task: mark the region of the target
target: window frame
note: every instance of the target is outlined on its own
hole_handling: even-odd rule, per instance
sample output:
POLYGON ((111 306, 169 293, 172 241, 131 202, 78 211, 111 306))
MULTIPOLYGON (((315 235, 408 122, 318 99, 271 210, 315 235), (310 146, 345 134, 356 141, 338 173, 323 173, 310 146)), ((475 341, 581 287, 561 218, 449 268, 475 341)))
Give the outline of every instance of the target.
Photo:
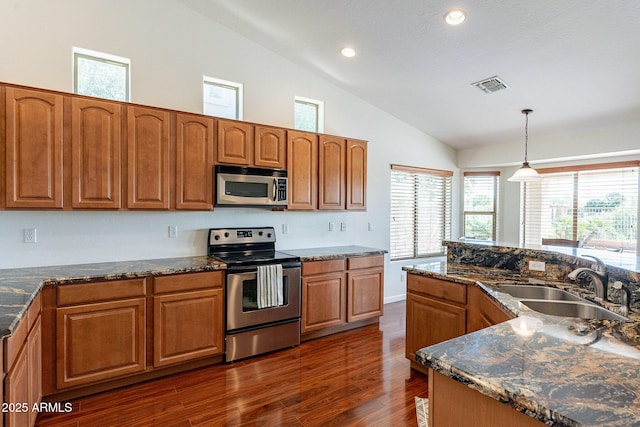
POLYGON ((243 113, 244 107, 243 100, 244 96, 242 83, 225 80, 204 75, 203 78, 203 84, 202 88, 203 92, 203 114, 221 118, 222 116, 216 116, 206 113, 205 104, 206 106, 205 93, 207 89, 207 85, 211 85, 227 89, 234 89, 236 96, 236 106, 235 117, 223 117, 234 120, 243 120, 244 112, 243 113))
POLYGON ((497 241, 498 237, 498 218, 499 196, 499 180, 501 173, 498 171, 468 171, 463 173, 463 187, 462 196, 463 194, 462 206, 463 214, 461 227, 463 232, 463 236, 467 237, 466 228, 466 220, 468 215, 486 215, 492 217, 492 235, 490 240, 497 241), (467 211, 465 207, 466 181, 466 177, 479 177, 477 176, 486 177, 493 177, 493 205, 491 211, 475 211, 471 210, 467 211))
MULTIPOLYGON (((612 172, 618 169, 636 169, 636 194, 640 189, 640 160, 628 161, 547 168, 537 168, 538 172, 544 180, 545 175, 555 174, 558 181, 556 185, 560 185, 560 178, 565 177, 571 190, 570 198, 571 200, 571 236, 562 236, 566 239, 576 241, 580 241, 580 246, 582 246, 582 236, 579 235, 579 230, 582 211, 580 207, 580 192, 581 185, 580 172, 612 172)), ((520 245, 535 244, 531 240, 530 235, 544 237, 541 229, 531 229, 536 225, 527 225, 528 191, 534 192, 533 197, 537 197, 533 189, 528 189, 528 183, 522 181, 520 191, 521 195, 520 210, 520 245)), ((636 219, 635 227, 636 233, 636 246, 635 250, 637 254, 640 244, 638 237, 640 221, 640 199, 635 207, 636 219)), ((589 175, 587 175, 584 179, 589 179, 589 175)), ((533 207, 534 215, 537 211, 533 207)))
MULTIPOLYGON (((453 171, 424 168, 391 164, 391 191, 390 198, 391 202, 390 217, 390 261, 396 261, 441 256, 445 253, 445 247, 441 245, 443 240, 451 239, 452 227, 453 171), (411 227, 412 243, 411 256, 407 255, 408 250, 395 249, 395 247, 406 233, 401 236, 394 236, 395 214, 404 216, 409 212, 411 227), (420 199, 422 195, 416 190, 431 180, 436 180, 435 183, 441 185, 441 190, 438 197, 442 202, 437 209, 422 211, 423 206, 420 199), (420 245, 425 243, 425 239, 430 233, 431 229, 426 228, 433 224, 429 217, 434 214, 441 216, 434 221, 440 226, 438 238, 426 241, 429 246, 439 248, 435 251, 421 252, 420 245), (405 188, 400 187, 394 188, 394 174, 398 174, 399 179, 406 179, 413 182, 405 188), (409 209, 404 211, 394 208, 394 202, 404 202, 409 204, 409 209), (401 197, 404 193, 405 200, 399 200, 395 197, 401 197), (405 191, 412 186, 410 192, 405 191)), ((398 222, 402 222, 401 218, 398 222)))
POLYGON ((294 98, 294 128, 297 130, 314 132, 319 133, 324 133, 324 102, 322 101, 304 97, 296 96, 294 98), (311 105, 315 107, 316 115, 316 130, 302 129, 298 129, 296 126, 296 108, 297 104, 311 105))
POLYGON ((98 62, 110 64, 114 64, 125 67, 126 71, 126 95, 126 99, 102 98, 105 99, 110 99, 116 101, 127 102, 131 102, 131 60, 128 58, 107 53, 89 49, 72 46, 72 82, 73 92, 76 94, 88 96, 96 96, 80 93, 78 91, 78 59, 80 57, 98 62))

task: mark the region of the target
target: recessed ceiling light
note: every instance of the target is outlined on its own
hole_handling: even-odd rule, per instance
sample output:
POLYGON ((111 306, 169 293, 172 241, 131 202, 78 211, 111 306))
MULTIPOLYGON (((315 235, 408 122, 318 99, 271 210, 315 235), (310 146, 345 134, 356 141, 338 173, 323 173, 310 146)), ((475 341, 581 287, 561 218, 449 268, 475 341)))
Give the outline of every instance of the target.
POLYGON ((466 17, 466 13, 464 10, 460 9, 454 9, 449 11, 445 14, 444 18, 447 24, 454 26, 458 25, 465 21, 466 17))
POLYGON ((353 57, 357 54, 356 53, 354 49, 350 47, 345 47, 340 50, 342 55, 348 58, 352 58, 353 57))

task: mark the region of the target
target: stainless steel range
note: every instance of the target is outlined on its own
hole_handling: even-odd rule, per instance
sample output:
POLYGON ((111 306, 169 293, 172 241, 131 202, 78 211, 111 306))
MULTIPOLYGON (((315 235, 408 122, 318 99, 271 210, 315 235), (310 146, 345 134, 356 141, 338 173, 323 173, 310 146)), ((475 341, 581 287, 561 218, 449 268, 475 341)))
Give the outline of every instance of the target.
POLYGON ((300 332, 301 264, 299 258, 275 250, 276 233, 273 227, 260 227, 258 228, 221 228, 209 230, 208 255, 227 264, 226 277, 226 341, 225 360, 229 362, 283 348, 300 345, 300 332))

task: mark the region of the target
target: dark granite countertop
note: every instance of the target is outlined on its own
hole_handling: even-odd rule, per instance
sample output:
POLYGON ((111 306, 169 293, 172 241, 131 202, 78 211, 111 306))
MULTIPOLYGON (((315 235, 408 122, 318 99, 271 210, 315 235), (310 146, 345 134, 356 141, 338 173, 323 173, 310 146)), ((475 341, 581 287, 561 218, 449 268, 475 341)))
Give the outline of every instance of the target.
POLYGON ((312 261, 336 259, 349 257, 382 255, 388 252, 387 250, 373 248, 354 245, 350 245, 348 246, 338 246, 300 249, 282 250, 281 252, 300 257, 302 261, 312 261))
POLYGON ((194 272, 221 270, 226 268, 225 264, 205 256, 143 260, 98 263, 42 267, 7 269, 0 269, 0 338, 11 334, 35 297, 44 285, 61 285, 94 281, 103 281, 194 272))
MULTIPOLYGON (((504 308, 519 317, 497 325, 419 350, 416 356, 418 362, 549 425, 560 426, 640 426, 640 313, 632 309, 628 322, 580 319, 549 316, 535 312, 520 304, 518 299, 499 291, 495 284, 528 284, 552 286, 567 290, 599 303, 590 292, 571 283, 525 277, 506 270, 465 265, 447 265, 446 261, 439 260, 404 268, 406 272, 477 286, 504 308)), ((613 304, 603 304, 615 311, 619 306, 613 304)))

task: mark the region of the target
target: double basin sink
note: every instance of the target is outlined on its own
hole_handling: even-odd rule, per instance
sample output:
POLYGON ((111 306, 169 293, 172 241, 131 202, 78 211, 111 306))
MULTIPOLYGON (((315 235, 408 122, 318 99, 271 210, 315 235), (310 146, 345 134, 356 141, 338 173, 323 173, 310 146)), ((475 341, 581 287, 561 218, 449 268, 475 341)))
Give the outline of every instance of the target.
POLYGON ((549 315, 567 317, 589 319, 625 321, 629 319, 605 308, 599 306, 569 292, 560 289, 544 286, 522 285, 505 285, 496 285, 497 290, 508 294, 516 298, 520 299, 520 303, 534 311, 549 315))

